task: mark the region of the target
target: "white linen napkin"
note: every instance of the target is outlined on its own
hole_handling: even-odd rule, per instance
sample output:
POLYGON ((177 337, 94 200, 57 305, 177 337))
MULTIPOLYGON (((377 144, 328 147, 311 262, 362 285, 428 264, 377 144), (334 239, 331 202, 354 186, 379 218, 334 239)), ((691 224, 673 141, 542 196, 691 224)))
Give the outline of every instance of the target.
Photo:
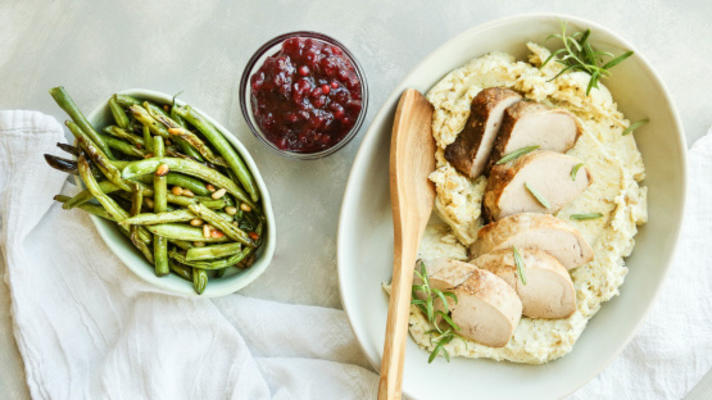
POLYGON ((368 369, 342 310, 284 304, 234 295, 215 300, 182 298, 164 294, 138 278, 119 261, 101 241, 88 217, 80 211, 63 211, 51 198, 62 189, 66 175, 48 168, 41 157, 43 153, 58 153, 54 143, 65 140, 61 126, 53 118, 36 112, 18 111, 0 111, 0 249, 6 266, 5 279, 10 289, 15 337, 25 365, 28 386, 33 399, 354 399, 376 398, 377 376, 368 369))
MULTIPOLYGON (((204 299, 194 300, 167 295, 138 279, 105 247, 88 218, 80 211, 65 212, 52 202, 52 196, 63 188, 64 174, 49 169, 41 158, 44 152, 56 153, 55 142, 63 140, 62 127, 52 118, 32 111, 0 111, 0 251, 6 266, 5 278, 11 293, 15 337, 25 364, 28 385, 34 399, 193 399, 371 399, 376 397, 377 377, 367 366, 342 311, 317 307, 285 304, 233 295, 214 300, 204 299)), ((590 383, 574 394, 571 398, 682 398, 712 365, 712 268, 706 268, 712 249, 706 241, 712 239, 712 133, 694 145, 690 155, 690 193, 681 246, 658 300, 639 332, 617 360, 590 383)))

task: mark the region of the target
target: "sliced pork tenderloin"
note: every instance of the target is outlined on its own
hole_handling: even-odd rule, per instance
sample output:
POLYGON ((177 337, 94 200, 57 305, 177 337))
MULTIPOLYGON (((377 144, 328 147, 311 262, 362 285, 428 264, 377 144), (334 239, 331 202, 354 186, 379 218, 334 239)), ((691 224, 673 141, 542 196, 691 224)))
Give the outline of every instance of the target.
POLYGON ((544 251, 555 257, 563 266, 570 270, 591 261, 594 257, 593 250, 577 229, 563 221, 548 214, 528 213, 523 213, 509 216, 485 226, 478 232, 478 238, 470 248, 470 256, 474 258, 489 252, 502 249, 533 247, 544 251))
POLYGON ((482 174, 488 161, 492 147, 499 131, 505 109, 515 103, 521 100, 521 95, 511 89, 500 87, 482 89, 474 98, 471 105, 471 112, 463 130, 457 137, 455 141, 445 148, 445 158, 461 173, 473 179, 482 174))
POLYGON ((521 318, 522 304, 514 289, 502 279, 490 272, 482 269, 474 269, 467 279, 453 290, 459 300, 452 308, 451 319, 461 328, 457 333, 464 337, 485 345, 493 347, 503 347, 508 343, 521 318))
POLYGON ((556 213, 565 205, 578 197, 593 181, 591 174, 585 166, 578 167, 574 178, 571 177, 572 171, 582 162, 575 157, 547 150, 539 150, 524 155, 507 163, 494 166, 491 171, 483 199, 483 209, 485 217, 488 221, 495 220, 514 214, 525 212, 556 213))
POLYGON ((522 148, 530 146, 539 146, 539 149, 560 152, 566 152, 574 146, 582 132, 582 128, 575 116, 567 110, 549 107, 539 103, 528 101, 522 101, 512 105, 505 110, 499 132, 493 146, 489 163, 490 167, 504 156, 522 148))
POLYGON ((542 250, 535 248, 516 248, 521 260, 523 278, 519 275, 514 255, 514 248, 508 248, 486 253, 469 262, 475 266, 493 273, 505 281, 515 289, 522 303, 524 316, 535 318, 556 319, 569 317, 576 309, 576 296, 575 289, 568 270, 554 257, 542 250))

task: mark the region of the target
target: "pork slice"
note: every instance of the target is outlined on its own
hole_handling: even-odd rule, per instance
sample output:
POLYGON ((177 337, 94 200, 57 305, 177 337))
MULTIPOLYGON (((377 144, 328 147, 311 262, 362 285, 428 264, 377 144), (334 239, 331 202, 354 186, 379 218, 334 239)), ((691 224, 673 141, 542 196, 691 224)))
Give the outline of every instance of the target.
POLYGON ((511 89, 500 87, 482 89, 474 98, 471 105, 471 112, 463 130, 457 137, 455 141, 445 148, 445 158, 460 172, 473 179, 479 176, 484 170, 490 155, 491 150, 500 127, 505 109, 515 103, 521 100, 521 95, 511 89))
POLYGON ((464 337, 491 347, 503 347, 508 343, 521 318, 522 304, 514 289, 503 280, 491 272, 480 269, 474 269, 467 279, 455 288, 454 292, 459 300, 453 307, 451 317, 460 329, 457 333, 464 337))
POLYGON ((523 213, 509 216, 485 226, 479 231, 477 239, 470 248, 470 256, 474 258, 495 250, 508 249, 514 246, 518 248, 534 247, 544 251, 555 257, 563 266, 570 270, 591 261, 594 257, 593 250, 577 229, 563 221, 548 214, 528 213, 523 213))
POLYGON ((536 248, 518 248, 517 250, 521 258, 523 278, 519 276, 517 265, 515 261, 513 248, 492 251, 482 255, 471 261, 476 267, 490 271, 505 281, 515 289, 523 305, 523 315, 532 318, 556 319, 569 317, 576 309, 576 295, 574 286, 568 271, 557 259, 544 251, 536 248))
POLYGON ((525 147, 538 145, 539 149, 560 152, 566 152, 574 146, 582 132, 581 126, 573 114, 566 110, 559 108, 552 108, 539 103, 528 101, 521 101, 510 106, 506 109, 503 115, 501 127, 494 143, 489 165, 490 167, 504 156, 517 150, 525 147))
POLYGON ((525 212, 556 213, 564 206, 579 196, 592 182, 591 174, 585 166, 579 167, 573 180, 571 174, 575 166, 582 162, 577 158, 552 151, 541 150, 526 154, 510 162, 493 167, 487 184, 483 201, 483 209, 486 220, 496 220, 514 214, 525 212))

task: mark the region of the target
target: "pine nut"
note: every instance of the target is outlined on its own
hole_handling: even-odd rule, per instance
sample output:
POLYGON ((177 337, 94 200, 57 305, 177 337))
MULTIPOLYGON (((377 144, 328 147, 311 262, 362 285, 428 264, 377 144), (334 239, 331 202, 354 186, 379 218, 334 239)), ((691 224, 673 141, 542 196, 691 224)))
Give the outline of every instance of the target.
POLYGON ((196 247, 201 247, 205 246, 205 242, 199 241, 195 241, 197 242, 193 242, 193 245, 196 247))
POLYGON ((251 212, 252 209, 251 208, 248 204, 245 203, 241 203, 240 205, 240 209, 245 212, 251 212))
POLYGON ((171 190, 172 194, 179 196, 183 194, 183 188, 179 186, 173 186, 171 190))
POLYGON ((225 207, 224 210, 228 215, 232 216, 236 214, 237 213, 237 209, 236 208, 232 206, 227 206, 229 207, 225 207))
POLYGON ((206 189, 211 192, 213 192, 217 189, 211 184, 206 184, 206 189))
POLYGON ((203 225, 203 220, 202 220, 199 218, 195 218, 191 220, 190 221, 190 225, 197 227, 203 225))
POLYGON ((222 188, 216 191, 211 194, 211 197, 216 200, 222 198, 226 193, 226 189, 224 188, 222 188))
POLYGON ((182 195, 186 197, 193 198, 195 196, 193 192, 191 190, 187 189, 183 189, 182 191, 182 195))
POLYGON ((169 134, 173 135, 177 135, 181 133, 182 132, 181 128, 169 128, 168 130, 169 134))
POLYGON ((147 207, 151 208, 152 210, 154 207, 154 202, 153 200, 149 198, 145 198, 144 201, 147 207))
POLYGON ((203 237, 208 238, 212 237, 211 236, 211 226, 208 224, 204 224, 202 229, 203 237))
POLYGON ((169 171, 169 168, 167 164, 160 164, 156 170, 155 175, 161 177, 167 175, 169 171))

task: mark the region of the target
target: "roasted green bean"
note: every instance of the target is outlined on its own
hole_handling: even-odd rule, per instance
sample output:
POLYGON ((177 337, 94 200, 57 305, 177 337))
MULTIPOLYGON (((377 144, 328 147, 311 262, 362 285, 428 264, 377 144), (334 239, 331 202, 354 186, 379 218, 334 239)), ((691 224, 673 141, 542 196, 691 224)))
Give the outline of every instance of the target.
POLYGON ((254 202, 259 201, 259 196, 255 181, 244 162, 227 140, 215 127, 192 110, 189 106, 177 108, 176 113, 198 129, 223 157, 229 166, 237 176, 240 182, 250 196, 250 199, 254 202))

